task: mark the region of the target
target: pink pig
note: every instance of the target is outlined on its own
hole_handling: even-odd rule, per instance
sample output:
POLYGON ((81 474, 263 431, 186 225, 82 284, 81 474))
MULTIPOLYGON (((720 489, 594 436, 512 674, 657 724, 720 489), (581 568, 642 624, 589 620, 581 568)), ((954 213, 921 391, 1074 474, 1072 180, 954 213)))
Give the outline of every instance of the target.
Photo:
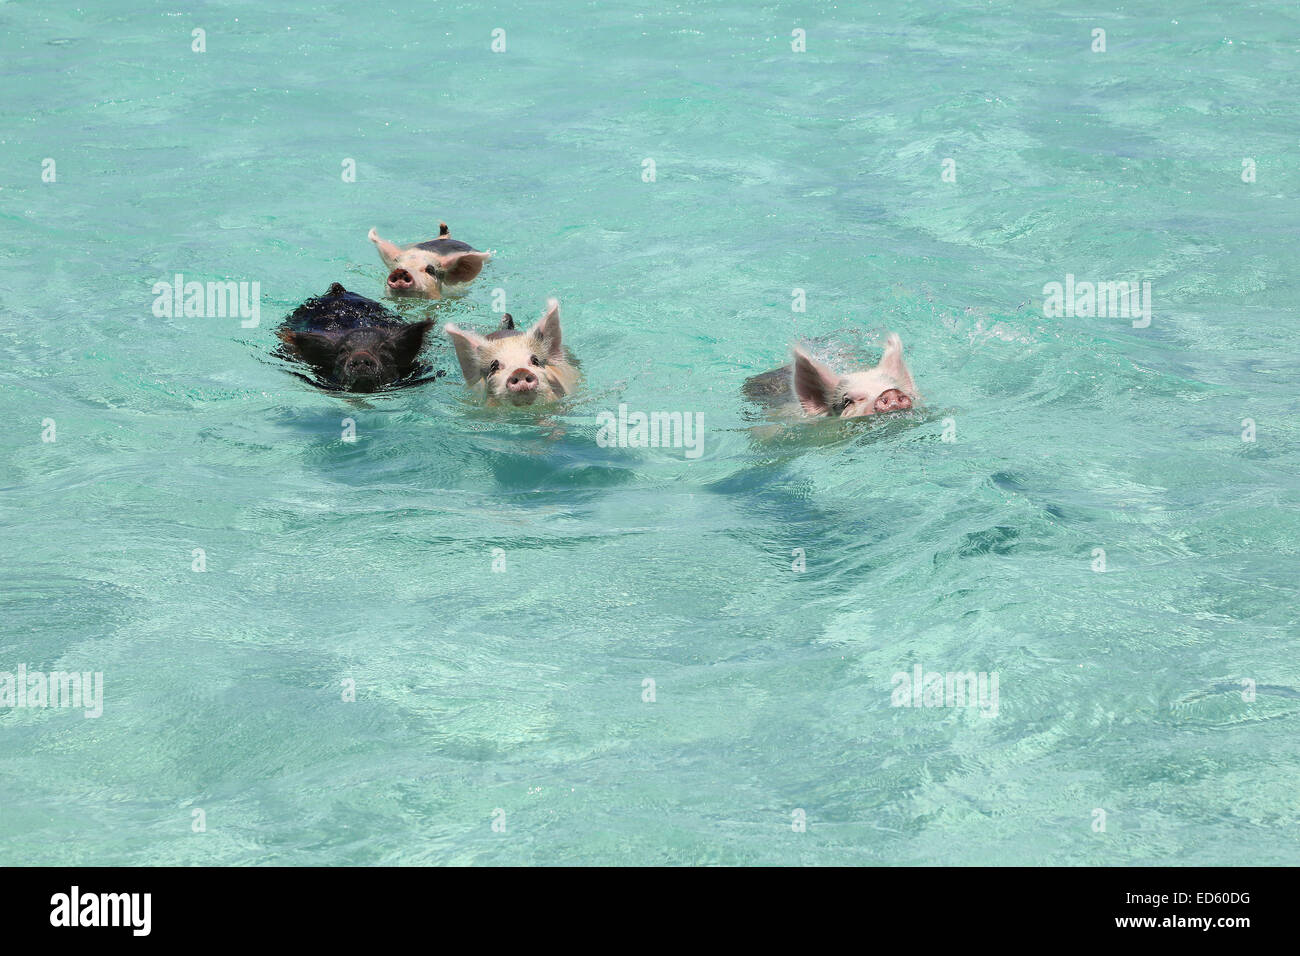
POLYGON ((901 338, 890 332, 880 362, 871 369, 840 374, 813 358, 798 345, 793 348, 793 364, 752 377, 745 382, 743 390, 747 397, 769 406, 791 405, 796 400, 805 415, 845 418, 908 410, 920 399, 910 371, 903 359, 901 338))
POLYGON ((542 318, 527 332, 516 329, 512 318, 507 315, 499 328, 486 336, 448 324, 443 329, 453 342, 466 383, 489 405, 523 406, 553 402, 575 390, 580 377, 576 362, 563 344, 558 301, 551 299, 542 318))
POLYGON ((451 238, 449 228, 444 221, 440 225, 439 238, 403 248, 379 237, 375 229, 370 230, 368 237, 375 245, 383 262, 389 270, 386 284, 388 295, 440 299, 446 287, 467 283, 476 277, 491 257, 491 253, 478 251, 466 243, 451 238))

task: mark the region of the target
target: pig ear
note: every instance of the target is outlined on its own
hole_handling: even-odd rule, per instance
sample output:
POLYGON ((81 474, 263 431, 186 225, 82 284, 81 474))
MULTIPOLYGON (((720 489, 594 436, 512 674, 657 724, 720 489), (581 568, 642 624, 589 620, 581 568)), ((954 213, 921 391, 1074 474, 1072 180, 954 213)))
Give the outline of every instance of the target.
POLYGON ((490 253, 471 251, 467 251, 439 257, 439 268, 442 273, 438 278, 449 283, 463 283, 474 279, 481 271, 484 265, 491 257, 490 253))
POLYGON ((538 344, 539 349, 545 352, 551 360, 563 360, 562 339, 558 299, 549 299, 547 311, 539 322, 530 330, 529 334, 538 344))
POLYGON ((839 376, 826 366, 816 361, 796 345, 794 349, 794 361, 793 372, 795 393, 806 412, 816 415, 825 414, 830 410, 839 381, 839 376))
POLYGON ((376 247, 381 257, 385 264, 391 266, 396 259, 401 255, 402 249, 391 242, 380 238, 373 227, 368 234, 368 238, 376 247))
POLYGON ((413 364, 418 354, 424 345, 426 334, 433 324, 433 319, 406 325, 394 333, 391 340, 397 359, 401 364, 408 365, 413 364))
POLYGON ((903 358, 903 348, 901 339, 896 333, 890 333, 887 339, 882 358, 877 368, 884 372, 896 381, 904 392, 914 399, 918 397, 915 385, 910 372, 903 358))
POLYGON ((278 333, 278 337, 300 357, 311 365, 326 366, 332 363, 337 351, 335 343, 330 337, 317 333, 283 330, 278 333))
POLYGON ((444 326, 444 331, 453 341, 460 366, 467 385, 473 385, 481 379, 481 363, 478 349, 487 344, 486 340, 474 333, 460 329, 451 322, 444 326))

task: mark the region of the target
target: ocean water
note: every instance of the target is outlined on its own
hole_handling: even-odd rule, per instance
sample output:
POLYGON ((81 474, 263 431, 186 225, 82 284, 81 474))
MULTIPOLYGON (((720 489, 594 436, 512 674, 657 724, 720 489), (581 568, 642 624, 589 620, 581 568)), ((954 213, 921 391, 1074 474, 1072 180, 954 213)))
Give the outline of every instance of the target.
POLYGON ((0 705, 0 864, 1296 864, 1300 829, 1300 634, 1298 624, 1300 13, 1294 4, 804 3, 323 3, 294 14, 249 2, 196 6, 117 0, 90 5, 0 3, 0 462, 0 671, 102 673, 102 711, 0 705), (442 335, 427 354, 448 375, 419 387, 356 398, 315 390, 272 355, 279 318, 333 282, 379 298, 384 272, 366 230, 406 243, 433 237, 439 221, 495 258, 461 299, 397 305, 405 318, 494 326, 502 307, 531 322, 554 295, 587 381, 572 401, 545 414, 482 410, 467 398, 442 335), (925 405, 890 421, 769 426, 738 391, 745 377, 783 363, 800 340, 840 367, 875 356, 886 330, 901 335, 925 405), (1150 321, 1045 309, 1045 286, 1066 280, 1150 282, 1150 321), (155 314, 155 283, 255 282, 260 319, 155 314), (701 414, 702 448, 602 446, 601 412, 701 414), (919 673, 982 675, 986 706, 900 706, 919 673))

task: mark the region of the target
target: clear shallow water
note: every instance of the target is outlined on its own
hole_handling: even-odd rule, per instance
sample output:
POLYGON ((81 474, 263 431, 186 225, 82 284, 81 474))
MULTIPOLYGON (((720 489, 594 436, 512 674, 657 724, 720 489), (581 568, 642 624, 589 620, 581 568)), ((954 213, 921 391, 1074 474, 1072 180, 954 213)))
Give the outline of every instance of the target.
POLYGON ((1300 19, 1292 5, 1128 5, 1117 9, 929 3, 879 6, 715 3, 524 6, 331 4, 294 17, 245 2, 189 13, 161 4, 1 5, 0 319, 4 558, 0 669, 103 671, 105 713, 0 709, 0 859, 7 863, 1089 863, 1296 863, 1300 665, 1297 661, 1297 104, 1300 19), (438 221, 498 256, 462 300, 402 307, 408 317, 493 325, 492 289, 529 321, 554 294, 588 381, 578 400, 547 420, 479 411, 464 400, 446 344, 430 350, 447 379, 360 402, 313 390, 269 357, 278 318, 333 281, 378 296, 383 272, 365 231, 408 242, 431 237, 438 221), (738 394, 742 378, 783 362, 793 338, 822 337, 868 354, 884 328, 900 332, 928 408, 902 422, 766 433, 738 394), (180 271, 187 279, 260 281, 262 322, 153 316, 151 285, 180 271), (1151 280, 1154 321, 1043 316, 1043 284, 1066 277, 1151 280), (599 448, 595 415, 623 402, 633 409, 704 413, 705 451, 599 448), (999 712, 891 706, 892 674, 923 670, 997 672, 999 712), (1092 27, 1108 29, 1108 52, 1090 52, 1092 27), (807 30, 808 52, 791 53, 792 28, 807 30), (190 52, 193 28, 207 30, 207 53, 190 52), (791 312, 792 288, 806 289, 807 313, 791 312))

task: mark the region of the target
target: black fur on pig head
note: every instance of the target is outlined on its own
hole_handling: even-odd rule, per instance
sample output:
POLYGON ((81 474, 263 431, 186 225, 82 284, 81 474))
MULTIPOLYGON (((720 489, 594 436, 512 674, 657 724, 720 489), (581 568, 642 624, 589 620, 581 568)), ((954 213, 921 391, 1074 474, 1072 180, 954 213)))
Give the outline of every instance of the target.
POLYGON ((351 391, 371 392, 401 379, 412 372, 433 321, 426 321, 390 328, 369 327, 333 334, 284 330, 278 335, 297 356, 310 365, 323 377, 351 391))

